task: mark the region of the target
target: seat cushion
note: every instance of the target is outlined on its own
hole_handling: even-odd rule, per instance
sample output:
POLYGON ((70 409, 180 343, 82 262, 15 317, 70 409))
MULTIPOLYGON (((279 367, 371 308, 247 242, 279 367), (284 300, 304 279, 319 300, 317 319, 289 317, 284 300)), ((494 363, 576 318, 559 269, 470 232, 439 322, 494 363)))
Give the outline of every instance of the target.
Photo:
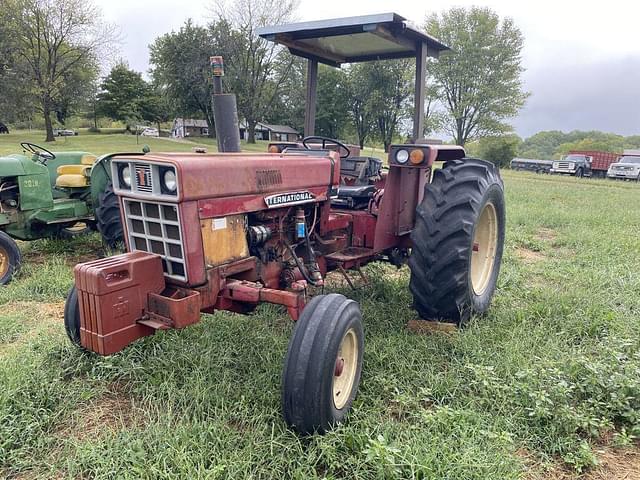
POLYGON ((368 198, 373 196, 376 191, 376 187, 373 185, 367 185, 357 186, 359 185, 350 186, 340 185, 338 188, 338 198, 368 198))
POLYGON ((82 174, 61 174, 56 179, 56 187, 69 188, 80 188, 89 186, 89 177, 82 174))
POLYGON ((58 175, 80 175, 89 176, 89 171, 92 167, 89 165, 76 164, 72 165, 62 165, 58 167, 56 171, 58 175))

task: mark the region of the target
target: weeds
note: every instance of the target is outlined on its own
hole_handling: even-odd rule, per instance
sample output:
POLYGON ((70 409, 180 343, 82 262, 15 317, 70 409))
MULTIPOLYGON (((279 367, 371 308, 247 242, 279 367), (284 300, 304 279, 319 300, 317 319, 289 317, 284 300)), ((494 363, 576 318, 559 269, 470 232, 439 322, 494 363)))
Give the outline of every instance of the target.
POLYGON ((116 355, 104 358, 79 352, 65 339, 61 318, 45 306, 61 304, 72 281, 72 264, 101 252, 97 236, 80 237, 70 245, 59 241, 41 241, 21 245, 27 263, 15 282, 0 291, 0 475, 12 476, 27 472, 34 478, 329 478, 520 479, 526 467, 522 452, 539 464, 562 462, 566 471, 580 472, 593 467, 598 460, 598 447, 607 436, 615 446, 631 446, 640 434, 640 256, 640 210, 628 208, 638 203, 638 186, 505 173, 508 211, 507 244, 497 293, 490 313, 456 334, 416 335, 406 330, 405 323, 416 318, 407 287, 408 271, 380 264, 366 267, 372 285, 352 293, 335 282, 335 288, 360 302, 365 318, 365 361, 361 389, 347 423, 322 437, 301 438, 286 429, 280 415, 280 370, 292 326, 280 308, 263 304, 251 317, 222 313, 204 316, 201 323, 185 330, 164 332, 140 341, 116 355), (112 421, 103 408, 115 408, 121 421, 112 421), (524 249, 537 253, 534 262, 522 257, 524 249))

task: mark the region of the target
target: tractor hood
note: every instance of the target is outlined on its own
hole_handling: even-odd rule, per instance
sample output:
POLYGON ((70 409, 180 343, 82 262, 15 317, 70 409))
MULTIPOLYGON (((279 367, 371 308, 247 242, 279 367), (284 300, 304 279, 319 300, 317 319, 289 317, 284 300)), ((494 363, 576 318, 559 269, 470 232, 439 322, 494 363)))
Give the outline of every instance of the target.
POLYGON ((30 158, 19 154, 14 154, 6 156, 0 157, 0 177, 12 177, 25 175, 31 171, 28 167, 33 163, 30 158))
POLYGON ((248 200, 259 197, 258 209, 265 208, 270 200, 268 196, 276 194, 312 194, 319 202, 329 197, 329 192, 339 185, 340 159, 336 152, 312 153, 294 154, 259 154, 237 153, 213 154, 164 153, 140 155, 115 155, 112 160, 114 187, 117 194, 143 198, 154 197, 159 200, 174 202, 213 199, 227 199, 234 197, 248 200), (177 191, 170 195, 160 180, 168 168, 176 175, 177 191), (134 188, 123 188, 121 169, 128 167, 134 188))

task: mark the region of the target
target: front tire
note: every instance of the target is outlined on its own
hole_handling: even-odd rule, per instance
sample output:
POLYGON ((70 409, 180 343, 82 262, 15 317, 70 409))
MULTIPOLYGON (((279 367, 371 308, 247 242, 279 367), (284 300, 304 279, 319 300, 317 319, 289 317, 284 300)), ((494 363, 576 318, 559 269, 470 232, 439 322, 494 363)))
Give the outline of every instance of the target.
POLYGON ((364 343, 361 311, 357 303, 339 294, 331 294, 314 297, 305 308, 296 325, 290 341, 283 372, 282 405, 285 421, 292 428, 302 434, 323 433, 344 419, 351 406, 357 391, 361 374, 364 343))
POLYGON ((119 204, 117 196, 115 195, 112 183, 110 182, 105 189, 99 196, 99 204, 95 209, 94 215, 96 219, 96 225, 99 232, 101 233, 103 240, 108 247, 115 248, 124 242, 124 238, 123 229, 121 221, 119 204))
POLYGON ((0 231, 0 285, 4 285, 8 284, 19 270, 21 265, 21 253, 16 243, 9 235, 2 231, 0 231))
POLYGON ((66 333, 70 341, 76 346, 82 349, 84 349, 81 344, 80 327, 80 313, 77 289, 74 285, 69 292, 65 303, 64 314, 64 324, 66 333))
POLYGON ((503 252, 505 231, 505 207, 503 182, 496 167, 489 162, 473 159, 448 161, 441 170, 435 171, 433 181, 425 187, 424 199, 417 209, 415 226, 411 236, 413 246, 409 264, 411 272, 410 287, 414 300, 414 306, 424 320, 439 320, 462 324, 474 313, 481 314, 487 312, 495 290, 503 252))
POLYGON ((583 169, 582 168, 578 168, 575 175, 578 178, 582 178, 584 175, 583 169))

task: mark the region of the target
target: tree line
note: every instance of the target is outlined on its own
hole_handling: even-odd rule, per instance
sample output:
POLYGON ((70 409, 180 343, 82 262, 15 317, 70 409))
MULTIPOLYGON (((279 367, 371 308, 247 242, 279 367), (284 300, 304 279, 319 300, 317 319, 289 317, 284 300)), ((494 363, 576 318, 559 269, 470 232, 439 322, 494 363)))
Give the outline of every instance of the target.
POLYGON ((524 140, 515 134, 495 136, 485 136, 468 144, 466 150, 469 155, 486 159, 500 166, 507 166, 512 159, 516 157, 532 159, 551 160, 560 158, 571 151, 600 151, 616 153, 621 153, 626 149, 640 149, 640 135, 623 136, 617 134, 598 131, 583 131, 575 130, 567 133, 556 130, 538 132, 524 140))
MULTIPOLYGON (((301 131, 304 121, 306 61, 255 35, 257 27, 288 22, 296 17, 297 0, 217 0, 212 4, 216 19, 201 25, 188 19, 178 30, 159 35, 150 46, 149 80, 129 68, 125 61, 117 62, 103 78, 98 78, 104 48, 117 40, 116 30, 101 19, 99 8, 90 0, 5 0, 8 6, 0 15, 0 37, 9 39, 0 46, 0 120, 15 120, 37 112, 44 119, 48 141, 53 140, 52 122, 63 124, 70 115, 84 110, 95 118, 106 117, 132 125, 141 121, 161 124, 176 116, 206 119, 211 135, 215 130, 211 105, 212 83, 209 62, 210 55, 222 55, 225 60, 224 88, 237 95, 239 114, 248 126, 249 142, 253 142, 257 122, 289 125, 301 131)), ((521 83, 523 36, 513 21, 483 7, 455 8, 426 17, 422 28, 453 49, 429 61, 423 137, 446 131, 457 144, 464 145, 484 137, 498 137, 513 130, 507 120, 514 117, 527 99, 521 83)), ((348 64, 341 69, 319 67, 316 133, 353 142, 382 144, 386 150, 393 141, 409 137, 413 107, 415 59, 348 64)))

